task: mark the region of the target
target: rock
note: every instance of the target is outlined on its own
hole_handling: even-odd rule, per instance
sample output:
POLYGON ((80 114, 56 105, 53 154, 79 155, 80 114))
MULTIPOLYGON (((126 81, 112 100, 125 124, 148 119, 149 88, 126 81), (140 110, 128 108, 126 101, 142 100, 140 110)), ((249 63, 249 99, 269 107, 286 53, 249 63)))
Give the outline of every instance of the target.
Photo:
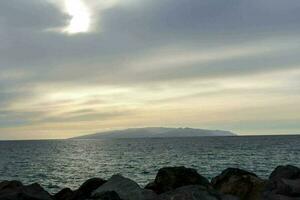
POLYGON ((300 197, 290 197, 278 194, 271 194, 267 197, 263 198, 263 200, 300 200, 300 197))
POLYGON ((258 200, 262 198, 262 195, 266 182, 258 177, 254 174, 250 172, 243 170, 235 168, 229 168, 225 170, 221 173, 221 174, 214 178, 213 178, 211 182, 213 187, 220 192, 226 194, 233 195, 238 197, 242 200, 258 200))
POLYGON ((53 200, 53 199, 49 193, 47 192, 38 184, 37 183, 26 186, 24 186, 21 182, 15 181, 5 181, 1 183, 0 184, 0 200, 53 200))
POLYGON ((98 194, 98 197, 94 200, 121 200, 118 194, 114 191, 109 191, 105 192, 98 194))
POLYGON ((92 192, 101 186, 107 181, 100 178, 92 178, 88 180, 81 185, 78 190, 75 191, 71 199, 72 200, 82 200, 90 197, 92 192))
POLYGON ((221 195, 221 196, 220 200, 240 200, 240 198, 232 195, 223 195, 225 194, 221 195))
POLYGON ((287 179, 283 179, 282 182, 286 187, 288 187, 289 192, 291 196, 299 196, 300 198, 300 179, 295 180, 287 179))
POLYGON ((271 174, 268 182, 264 192, 264 198, 267 199, 279 199, 300 198, 300 169, 294 166, 288 165, 284 166, 278 166, 271 174))
POLYGON ((145 189, 147 189, 155 191, 156 189, 156 183, 154 181, 149 183, 145 186, 145 189))
POLYGON ((281 179, 300 179, 300 169, 297 167, 291 165, 288 165, 284 166, 279 166, 273 171, 269 177, 270 182, 271 181, 275 181, 281 179))
POLYGON ((282 180, 277 180, 276 182, 268 183, 268 185, 266 188, 266 194, 269 190, 269 193, 279 194, 287 196, 299 196, 300 198, 300 179, 298 180, 284 179, 280 179, 282 180))
POLYGON ((257 177, 257 175, 253 173, 249 172, 248 171, 236 168, 229 168, 225 170, 221 172, 221 174, 216 177, 212 179, 211 183, 213 184, 213 187, 218 187, 223 184, 224 180, 228 180, 230 177, 235 176, 251 175, 252 176, 257 177))
POLYGON ((100 198, 103 193, 103 192, 114 191, 118 194, 121 199, 126 200, 153 200, 157 198, 157 196, 154 192, 150 190, 142 189, 138 184, 131 180, 120 175, 114 175, 104 184, 97 189, 92 193, 92 198, 96 198, 96 200, 99 196, 100 198))
POLYGON ((74 192, 69 188, 65 188, 63 189, 54 195, 54 199, 57 200, 71 200, 72 196, 73 198, 74 192))
POLYGON ((159 195, 159 200, 238 200, 238 198, 231 196, 224 196, 217 192, 209 189, 205 187, 198 185, 188 185, 190 186, 186 186, 180 187, 174 190, 159 195))
POLYGON ((149 184, 144 188, 149 189, 150 189, 154 191, 158 194, 160 194, 183 186, 192 185, 200 185, 206 187, 210 185, 208 180, 204 177, 197 173, 198 172, 194 169, 182 167, 167 167, 159 170, 157 174, 154 182, 149 184))
POLYGON ((21 182, 17 181, 4 181, 0 183, 0 191, 12 189, 13 190, 24 186, 23 185, 21 182))

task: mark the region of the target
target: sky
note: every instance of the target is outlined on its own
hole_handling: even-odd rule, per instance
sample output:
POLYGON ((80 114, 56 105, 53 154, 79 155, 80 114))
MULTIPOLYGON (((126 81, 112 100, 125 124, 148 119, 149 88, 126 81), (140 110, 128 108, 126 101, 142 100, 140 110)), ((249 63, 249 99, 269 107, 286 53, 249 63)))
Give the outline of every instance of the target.
POLYGON ((188 127, 229 130, 242 135, 255 134, 295 134, 300 132, 300 1, 293 0, 149 0, 10 0, 0 2, 0 139, 42 139, 67 138, 102 131, 135 127, 188 127))

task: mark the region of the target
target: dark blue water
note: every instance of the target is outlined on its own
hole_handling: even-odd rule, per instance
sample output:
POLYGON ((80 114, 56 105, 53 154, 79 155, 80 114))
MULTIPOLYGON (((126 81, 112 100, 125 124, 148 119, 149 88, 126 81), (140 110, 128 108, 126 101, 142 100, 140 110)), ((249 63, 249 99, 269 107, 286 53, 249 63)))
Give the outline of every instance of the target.
POLYGON ((31 183, 36 182, 40 183, 47 189, 53 193, 63 187, 67 187, 76 188, 87 179, 93 177, 109 178, 112 174, 120 173, 134 180, 143 185, 153 179, 158 169, 165 166, 178 166, 183 165, 189 167, 195 168, 203 175, 210 178, 216 175, 228 167, 237 167, 246 169, 254 172, 262 177, 267 177, 273 169, 278 165, 292 164, 300 167, 300 136, 262 136, 260 137, 216 137, 194 138, 138 139, 94 140, 65 140, 43 141, 8 141, 0 142, 0 180, 19 180, 25 183, 31 183))

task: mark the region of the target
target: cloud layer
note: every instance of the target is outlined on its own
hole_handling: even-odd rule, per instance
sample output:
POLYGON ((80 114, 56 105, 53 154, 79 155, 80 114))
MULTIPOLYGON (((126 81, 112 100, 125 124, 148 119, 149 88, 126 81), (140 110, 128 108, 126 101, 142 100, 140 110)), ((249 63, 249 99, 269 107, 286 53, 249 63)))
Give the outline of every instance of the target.
POLYGON ((217 0, 163 0, 136 0, 112 1, 81 0, 88 6, 92 19, 90 32, 71 35, 61 31, 68 26, 72 17, 67 13, 62 0, 39 1, 35 0, 0 1, 0 139, 29 138, 62 138, 101 130, 145 126, 187 126, 209 128, 227 129, 243 134, 300 133, 299 119, 300 84, 298 80, 300 74, 299 17, 300 2, 292 0, 261 0, 245 1, 229 0, 225 2, 217 0))

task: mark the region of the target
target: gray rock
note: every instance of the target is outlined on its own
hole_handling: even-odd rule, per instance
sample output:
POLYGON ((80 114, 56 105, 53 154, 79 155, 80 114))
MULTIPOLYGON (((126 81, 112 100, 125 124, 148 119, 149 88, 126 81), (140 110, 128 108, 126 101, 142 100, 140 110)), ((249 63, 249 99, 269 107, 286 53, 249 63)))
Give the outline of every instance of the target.
POLYGON ((138 184, 131 180, 120 175, 114 175, 104 184, 97 189, 92 193, 92 198, 96 198, 100 197, 103 193, 103 192, 114 191, 118 194, 121 199, 126 200, 152 200, 157 199, 157 195, 152 191, 150 190, 142 189, 138 184))

